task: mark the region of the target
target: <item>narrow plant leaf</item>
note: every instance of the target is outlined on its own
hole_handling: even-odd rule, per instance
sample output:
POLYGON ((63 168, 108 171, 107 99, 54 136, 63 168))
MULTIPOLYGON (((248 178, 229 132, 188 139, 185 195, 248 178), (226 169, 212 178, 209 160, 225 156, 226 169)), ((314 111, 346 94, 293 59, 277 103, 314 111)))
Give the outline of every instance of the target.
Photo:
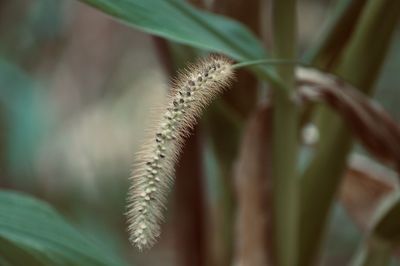
POLYGON ((373 214, 376 210, 383 198, 387 196, 397 188, 396 179, 395 180, 396 174, 386 169, 371 160, 361 155, 352 156, 342 184, 339 196, 339 200, 343 205, 350 217, 362 232, 367 232, 370 227, 371 227, 373 214))
POLYGON ((400 195, 397 191, 385 200, 379 207, 375 213, 374 224, 371 230, 360 248, 353 261, 352 266, 360 266, 389 265, 390 259, 396 247, 398 248, 400 244, 400 228, 399 224, 400 216, 400 195))
MULTIPOLYGON (((390 117, 388 113, 377 103, 367 97, 352 86, 333 75, 306 68, 300 68, 297 72, 299 86, 298 91, 301 98, 324 103, 336 112, 346 123, 352 131, 354 136, 360 140, 364 147, 380 160, 392 166, 398 171, 400 170, 400 125, 390 117)), ((348 180, 349 176, 358 179, 358 184, 353 184, 353 189, 347 188, 345 201, 354 220, 358 221, 359 226, 369 229, 371 224, 375 224, 353 261, 352 265, 386 265, 395 247, 400 240, 399 221, 400 205, 395 200, 390 202, 391 206, 386 208, 378 207, 378 217, 375 223, 371 219, 371 208, 375 208, 382 197, 395 187, 393 184, 384 186, 383 182, 377 183, 379 181, 371 179, 371 172, 367 173, 353 169, 347 172, 347 186, 356 180, 348 180)))
POLYGON ((249 265, 254 266, 261 266, 270 265, 270 259, 267 253, 271 250, 271 197, 271 139, 272 109, 269 104, 260 107, 253 113, 245 130, 235 170, 235 189, 237 197, 236 226, 236 250, 234 260, 234 265, 241 266, 249 265))
POLYGON ((266 58, 266 54, 261 44, 253 34, 241 24, 233 20, 197 9, 184 1, 172 0, 79 0, 99 9, 108 14, 128 24, 146 32, 171 40, 199 48, 223 53, 239 60, 266 58))
MULTIPOLYGON (((186 2, 178 0, 79 0, 100 10, 129 25, 151 34, 194 47, 224 54, 238 61, 242 61, 269 58, 268 54, 254 34, 241 24, 234 20, 195 8, 186 2)), ((259 65, 251 68, 260 78, 270 82, 276 88, 284 90, 284 87, 270 67, 265 65, 259 65)))
POLYGON ((340 0, 336 2, 332 13, 319 33, 318 38, 306 52, 303 59, 307 62, 311 62, 315 65, 324 69, 332 69, 335 64, 340 57, 340 55, 343 51, 346 45, 350 39, 359 18, 361 12, 367 0, 356 0, 352 1, 348 0, 340 0))
MULTIPOLYGON (((301 177, 302 195, 302 210, 300 226, 300 265, 310 265, 316 257, 328 219, 331 207, 346 166, 347 156, 352 146, 352 139, 347 125, 332 110, 322 107, 317 110, 318 126, 320 128, 321 136, 315 156, 301 177)), ((397 24, 400 12, 400 0, 387 0, 375 1, 371 0, 367 2, 361 13, 353 34, 341 55, 336 67, 329 70, 367 93, 371 92, 380 71, 391 42, 392 37, 397 24)))
POLYGON ((351 85, 336 77, 316 70, 304 68, 299 68, 297 73, 299 80, 299 92, 301 96, 314 101, 320 101, 326 104, 338 113, 351 129, 355 137, 359 139, 366 149, 383 162, 393 166, 396 170, 400 171, 400 125, 390 117, 390 115, 376 102, 368 98, 351 85))
MULTIPOLYGON (((27 246, 20 244, 15 244, 11 241, 10 241, 5 238, 0 237, 0 250, 5 252, 1 252, 1 257, 4 261, 0 261, 0 265, 4 265, 2 263, 6 265, 24 265, 28 260, 30 266, 44 266, 48 261, 45 256, 34 251, 27 246)), ((54 259, 52 262, 55 263, 54 259)))
POLYGON ((111 252, 99 247, 93 242, 86 238, 79 232, 70 225, 47 204, 23 194, 14 192, 2 191, 0 194, 0 252, 6 261, 14 265, 24 265, 20 263, 32 262, 28 265, 80 265, 97 266, 102 265, 106 266, 119 265, 126 265, 121 259, 111 252))

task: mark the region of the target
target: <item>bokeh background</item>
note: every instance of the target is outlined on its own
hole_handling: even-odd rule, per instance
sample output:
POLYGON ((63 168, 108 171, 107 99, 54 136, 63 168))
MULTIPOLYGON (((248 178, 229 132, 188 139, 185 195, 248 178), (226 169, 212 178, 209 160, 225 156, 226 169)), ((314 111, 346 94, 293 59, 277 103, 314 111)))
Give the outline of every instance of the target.
MULTIPOLYGON (((16 1, 0 1, 0 187, 29 193, 50 203, 84 234, 106 248, 114 250, 133 265, 175 265, 179 258, 179 245, 176 240, 177 232, 185 226, 185 216, 180 215, 177 222, 176 211, 183 202, 175 200, 174 190, 170 196, 169 208, 160 241, 151 252, 139 253, 128 244, 124 214, 129 172, 133 156, 144 136, 152 108, 164 100, 170 78, 162 63, 160 40, 118 22, 94 9, 76 1, 66 0, 20 0, 16 1)), ((349 258, 356 247, 362 235, 339 204, 335 209, 325 250, 326 265, 338 265, 349 258)), ((400 48, 400 31, 398 28, 374 96, 393 116, 396 120, 400 122, 399 91, 400 48)), ((299 30, 301 50, 311 44, 326 18, 333 1, 299 0, 299 30)), ((213 222, 218 216, 217 198, 219 181, 213 155, 205 150, 207 170, 202 184, 208 192, 205 198, 199 199, 211 215, 200 217, 209 227, 212 235, 213 222)), ((263 34, 268 43, 268 27, 263 34)), ((191 222, 193 217, 188 217, 187 222, 191 222)), ((215 248, 218 253, 218 243, 215 248)))

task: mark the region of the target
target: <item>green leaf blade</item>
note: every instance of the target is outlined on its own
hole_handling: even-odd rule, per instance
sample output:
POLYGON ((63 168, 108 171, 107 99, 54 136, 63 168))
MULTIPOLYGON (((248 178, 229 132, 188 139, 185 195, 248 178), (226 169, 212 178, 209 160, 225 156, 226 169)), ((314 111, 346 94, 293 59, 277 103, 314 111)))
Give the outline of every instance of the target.
MULTIPOLYGON (((20 193, 2 191, 0 194, 0 254, 16 254, 27 261, 33 261, 35 265, 108 265, 126 265, 119 257, 108 251, 101 249, 92 240, 87 239, 70 225, 47 204, 20 193)), ((8 261, 18 260, 19 258, 9 255, 8 261)))
POLYGON ((267 54, 259 41, 249 30, 239 23, 233 20, 207 12, 198 10, 190 5, 183 1, 169 0, 80 0, 112 16, 129 25, 151 34, 163 37, 167 39, 202 49, 210 50, 223 53, 239 61, 255 59, 266 58, 267 54))

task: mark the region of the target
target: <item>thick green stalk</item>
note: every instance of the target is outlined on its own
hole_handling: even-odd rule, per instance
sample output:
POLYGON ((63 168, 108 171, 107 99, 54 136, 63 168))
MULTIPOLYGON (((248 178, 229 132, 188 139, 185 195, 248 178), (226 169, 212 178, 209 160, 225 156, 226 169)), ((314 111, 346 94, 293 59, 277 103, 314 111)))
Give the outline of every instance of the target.
MULTIPOLYGON (((283 266, 292 266, 296 264, 297 258, 298 230, 299 204, 299 199, 297 173, 297 164, 298 144, 297 140, 298 132, 298 118, 297 107, 293 100, 292 96, 294 92, 294 67, 291 65, 278 65, 276 68, 278 75, 287 90, 277 89, 274 91, 273 134, 273 213, 275 237, 274 237, 276 265, 283 266)), ((273 33, 274 57, 284 60, 296 60, 296 36, 297 32, 296 25, 296 0, 274 0, 272 9, 273 33)))
MULTIPOLYGON (((320 246, 329 211, 346 165, 347 156, 351 148, 351 138, 346 126, 340 118, 332 111, 324 107, 319 110, 320 143, 314 159, 304 173, 301 180, 302 186, 300 232, 300 265, 311 265, 320 246)), ((389 46, 392 33, 400 14, 400 0, 369 0, 363 11, 355 31, 335 71, 340 76, 350 82, 364 92, 370 93, 377 78, 389 46)))
POLYGON ((357 87, 365 93, 370 94, 376 79, 379 75, 380 70, 390 45, 391 37, 400 16, 400 1, 396 0, 381 0, 379 1, 369 0, 360 20, 359 25, 348 47, 342 57, 341 62, 337 68, 336 73, 357 87))

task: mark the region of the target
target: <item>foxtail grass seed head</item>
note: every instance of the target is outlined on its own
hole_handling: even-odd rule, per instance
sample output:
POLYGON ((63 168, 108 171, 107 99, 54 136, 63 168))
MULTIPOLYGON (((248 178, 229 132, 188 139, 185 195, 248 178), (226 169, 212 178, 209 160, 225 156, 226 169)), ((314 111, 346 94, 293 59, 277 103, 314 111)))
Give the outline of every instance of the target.
POLYGON ((154 123, 155 129, 146 140, 141 151, 136 155, 134 167, 130 178, 131 182, 128 198, 128 208, 127 212, 128 228, 131 243, 140 250, 151 247, 156 241, 160 233, 160 224, 163 219, 162 212, 166 204, 166 198, 174 179, 174 167, 186 137, 207 104, 223 91, 233 78, 232 61, 220 56, 210 56, 200 61, 181 73, 175 82, 169 96, 167 105, 163 111, 163 116, 154 123))

